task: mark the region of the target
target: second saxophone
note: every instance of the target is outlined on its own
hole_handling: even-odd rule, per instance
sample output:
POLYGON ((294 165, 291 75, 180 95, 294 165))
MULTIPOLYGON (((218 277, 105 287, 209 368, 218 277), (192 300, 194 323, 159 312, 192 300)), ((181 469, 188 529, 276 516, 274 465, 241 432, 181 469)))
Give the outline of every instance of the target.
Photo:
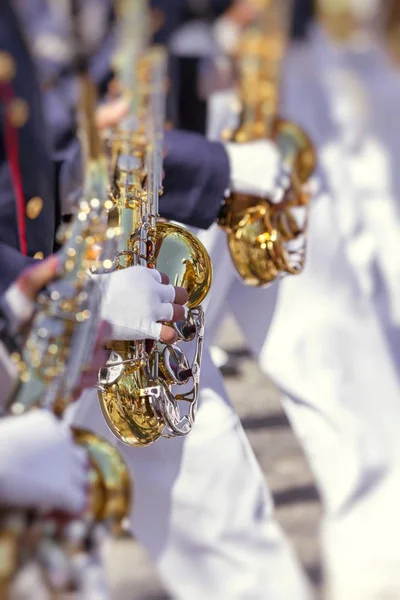
POLYGON ((155 268, 166 274, 173 285, 185 287, 189 294, 186 319, 174 325, 180 342, 193 342, 191 360, 178 344, 168 345, 157 343, 150 348, 146 341, 116 341, 111 344, 111 357, 100 374, 99 389, 100 404, 107 423, 114 435, 129 446, 147 445, 162 437, 173 437, 187 435, 193 427, 197 405, 204 330, 204 314, 200 305, 210 289, 212 273, 211 261, 205 248, 195 236, 179 225, 160 221, 158 203, 162 188, 163 135, 165 115, 167 56, 163 47, 147 47, 142 31, 146 31, 147 3, 142 0, 120 3, 121 41, 122 46, 116 66, 122 89, 128 94, 131 110, 128 118, 114 133, 111 143, 112 198, 114 206, 110 213, 110 220, 123 231, 123 247, 115 259, 115 267, 119 269, 135 265, 155 268))

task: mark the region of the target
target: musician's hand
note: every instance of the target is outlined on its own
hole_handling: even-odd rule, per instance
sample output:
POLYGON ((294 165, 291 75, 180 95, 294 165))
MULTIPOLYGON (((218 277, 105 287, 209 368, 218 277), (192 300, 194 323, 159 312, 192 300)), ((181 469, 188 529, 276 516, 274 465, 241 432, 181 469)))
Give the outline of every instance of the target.
POLYGON ((15 282, 16 287, 28 298, 34 301, 42 288, 55 278, 59 265, 59 261, 57 255, 53 255, 48 258, 24 270, 15 282))
POLYGON ((9 287, 4 296, 4 300, 5 310, 9 319, 12 332, 15 333, 32 317, 34 311, 36 298, 40 291, 44 287, 54 279, 57 274, 59 263, 57 256, 53 255, 35 265, 24 269, 17 280, 9 287))
POLYGON ((85 507, 89 482, 88 477, 89 462, 86 452, 75 444, 69 427, 45 410, 37 410, 22 416, 3 418, 0 422, 0 504, 20 508, 33 508, 48 512, 57 510, 72 515, 79 515, 85 507))
POLYGON ((169 326, 162 325, 163 322, 180 321, 184 316, 185 312, 183 305, 187 302, 188 294, 183 288, 175 287, 163 281, 161 275, 157 270, 138 266, 128 268, 108 274, 96 276, 105 286, 102 305, 102 317, 112 325, 112 340, 142 340, 146 339, 159 340, 172 344, 177 338, 175 331, 169 326))
POLYGON ((117 126, 128 113, 129 105, 125 98, 112 99, 98 106, 96 110, 95 119, 98 130, 101 130, 117 126))

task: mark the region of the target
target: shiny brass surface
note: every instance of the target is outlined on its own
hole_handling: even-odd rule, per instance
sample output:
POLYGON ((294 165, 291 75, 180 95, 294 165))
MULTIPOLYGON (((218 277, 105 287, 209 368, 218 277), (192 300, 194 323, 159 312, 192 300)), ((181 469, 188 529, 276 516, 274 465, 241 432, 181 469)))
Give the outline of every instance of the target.
POLYGON ((201 304, 210 290, 212 279, 212 264, 208 252, 198 238, 185 228, 174 223, 162 222, 158 221, 156 229, 155 254, 155 266, 159 271, 168 275, 171 285, 183 287, 187 290, 189 297, 187 304, 188 308, 195 308, 201 304))
POLYGON ((299 274, 304 267, 307 217, 300 223, 295 215, 295 210, 302 208, 306 215, 309 198, 306 185, 316 166, 316 154, 312 142, 304 131, 293 122, 279 118, 279 74, 285 49, 290 10, 290 3, 286 1, 272 0, 262 5, 263 13, 258 23, 254 23, 242 35, 237 49, 238 87, 238 97, 241 108, 238 127, 234 130, 224 132, 224 139, 238 144, 265 139, 273 140, 279 149, 281 160, 290 182, 279 202, 239 193, 231 193, 227 199, 218 223, 228 233, 228 246, 236 270, 246 284, 257 287, 268 285, 284 274, 299 274), (290 243, 304 238, 303 249, 294 251, 290 243))
POLYGON ((117 449, 107 441, 92 432, 78 428, 72 428, 75 441, 87 450, 92 468, 91 476, 90 497, 88 513, 94 521, 111 523, 114 533, 119 533, 123 521, 129 514, 131 509, 133 489, 128 468, 117 449))
MULTIPOLYGON (((165 425, 159 407, 155 406, 151 394, 145 394, 145 390, 155 388, 158 382, 151 377, 147 363, 136 360, 136 351, 133 342, 115 342, 111 345, 114 350, 104 371, 108 372, 108 383, 102 386, 99 392, 99 399, 101 408, 106 421, 111 431, 118 439, 131 446, 137 446, 146 445, 155 441, 161 436, 165 425), (115 379, 111 378, 115 362, 125 363, 119 371, 115 379)), ((99 377, 102 381, 102 372, 99 377)))

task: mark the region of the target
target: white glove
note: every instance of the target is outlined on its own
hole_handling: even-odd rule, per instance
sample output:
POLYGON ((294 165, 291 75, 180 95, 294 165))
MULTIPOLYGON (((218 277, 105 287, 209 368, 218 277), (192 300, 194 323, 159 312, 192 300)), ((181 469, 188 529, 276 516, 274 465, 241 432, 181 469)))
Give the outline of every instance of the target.
POLYGON ((290 185, 289 169, 281 163, 280 153, 277 147, 271 140, 261 140, 242 144, 236 143, 226 143, 225 147, 230 162, 231 184, 232 191, 268 199, 275 203, 281 202, 285 191, 290 185))
POLYGON ((35 308, 35 303, 22 292, 16 283, 13 283, 5 292, 3 300, 3 308, 9 321, 10 332, 14 334, 18 332, 32 316, 35 308))
POLYGON ((19 373, 17 368, 11 358, 2 342, 0 340, 0 413, 2 412, 18 381, 19 373))
POLYGON ((161 321, 170 321, 173 316, 173 308, 172 304, 175 298, 175 289, 171 284, 166 285, 161 283, 161 275, 157 270, 139 266, 135 266, 103 275, 95 275, 105 286, 101 309, 101 315, 103 319, 109 322, 112 328, 112 339, 119 340, 127 340, 160 339, 161 331, 161 321))
POLYGON ((47 512, 58 510, 73 515, 81 513, 85 508, 88 486, 88 459, 85 450, 74 443, 70 429, 47 411, 38 410, 26 415, 15 417, 6 417, 0 421, 0 504, 20 508, 34 508, 47 512))

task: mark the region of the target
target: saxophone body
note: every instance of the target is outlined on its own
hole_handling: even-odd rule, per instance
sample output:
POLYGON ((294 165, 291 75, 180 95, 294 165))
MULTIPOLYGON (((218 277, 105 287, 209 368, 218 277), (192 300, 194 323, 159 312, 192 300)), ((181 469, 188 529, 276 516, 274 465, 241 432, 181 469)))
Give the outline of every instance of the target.
MULTIPOLYGON (((99 400, 107 424, 117 438, 130 446, 145 446, 163 437, 185 436, 192 429, 197 405, 204 327, 204 316, 201 304, 211 287, 212 267, 208 253, 199 240, 183 227, 173 223, 160 222, 158 212, 158 200, 162 190, 162 170, 167 56, 162 47, 143 47, 134 51, 135 61, 126 54, 130 70, 120 66, 122 84, 126 72, 135 73, 135 81, 128 79, 123 87, 133 98, 130 118, 115 133, 111 145, 111 168, 113 175, 111 197, 114 205, 110 213, 111 222, 122 229, 122 248, 115 257, 114 267, 118 269, 138 265, 155 268, 167 275, 172 285, 185 287, 189 295, 187 315, 183 322, 174 325, 181 343, 192 342, 195 346, 192 361, 179 345, 148 344, 144 341, 116 341, 111 344, 111 358, 101 371, 99 381, 99 400), (181 407, 186 407, 186 413, 181 412, 181 407)), ((141 13, 136 15, 135 24, 146 22, 147 6, 145 2, 141 2, 141 13)), ((123 22, 129 23, 129 15, 123 22)))
POLYGON ((307 134, 295 123, 279 118, 279 73, 284 52, 286 39, 285 34, 288 19, 286 1, 271 0, 265 7, 259 21, 242 34, 237 51, 240 114, 238 127, 234 130, 224 132, 224 139, 238 144, 263 139, 273 140, 279 149, 284 172, 290 183, 284 191, 281 201, 277 203, 245 194, 230 193, 219 223, 228 235, 228 245, 235 268, 245 283, 251 286, 261 287, 267 285, 283 275, 300 273, 304 267, 305 252, 306 209, 309 199, 305 186, 314 170, 316 160, 314 148, 307 134), (304 214, 302 219, 297 218, 298 209, 303 209, 304 214))
MULTIPOLYGON (((71 401, 87 356, 91 355, 97 336, 99 301, 89 271, 99 267, 108 268, 112 263, 118 231, 108 225, 108 182, 107 163, 100 149, 92 118, 95 97, 94 88, 88 79, 82 81, 82 115, 89 118, 83 125, 87 156, 85 183, 78 209, 70 225, 61 232, 60 239, 63 243, 59 256, 59 276, 39 296, 37 308, 22 350, 14 357, 20 369, 20 382, 8 405, 7 414, 20 415, 37 408, 47 408, 60 417, 71 401)), ((19 568, 32 558, 38 559, 43 568, 45 581, 50 589, 57 592, 67 590, 71 584, 73 569, 70 570, 71 579, 63 580, 60 590, 60 556, 62 571, 73 562, 75 556, 82 552, 98 527, 103 526, 117 532, 130 511, 132 496, 129 471, 117 450, 107 441, 88 431, 75 428, 72 433, 76 442, 88 451, 90 468, 89 477, 88 506, 82 518, 66 524, 49 517, 6 508, 0 513, 0 546, 11 558, 0 572, 0 587, 6 590, 19 568), (78 526, 81 532, 79 543, 71 533, 78 526), (58 557, 54 565, 54 556, 58 557)))

